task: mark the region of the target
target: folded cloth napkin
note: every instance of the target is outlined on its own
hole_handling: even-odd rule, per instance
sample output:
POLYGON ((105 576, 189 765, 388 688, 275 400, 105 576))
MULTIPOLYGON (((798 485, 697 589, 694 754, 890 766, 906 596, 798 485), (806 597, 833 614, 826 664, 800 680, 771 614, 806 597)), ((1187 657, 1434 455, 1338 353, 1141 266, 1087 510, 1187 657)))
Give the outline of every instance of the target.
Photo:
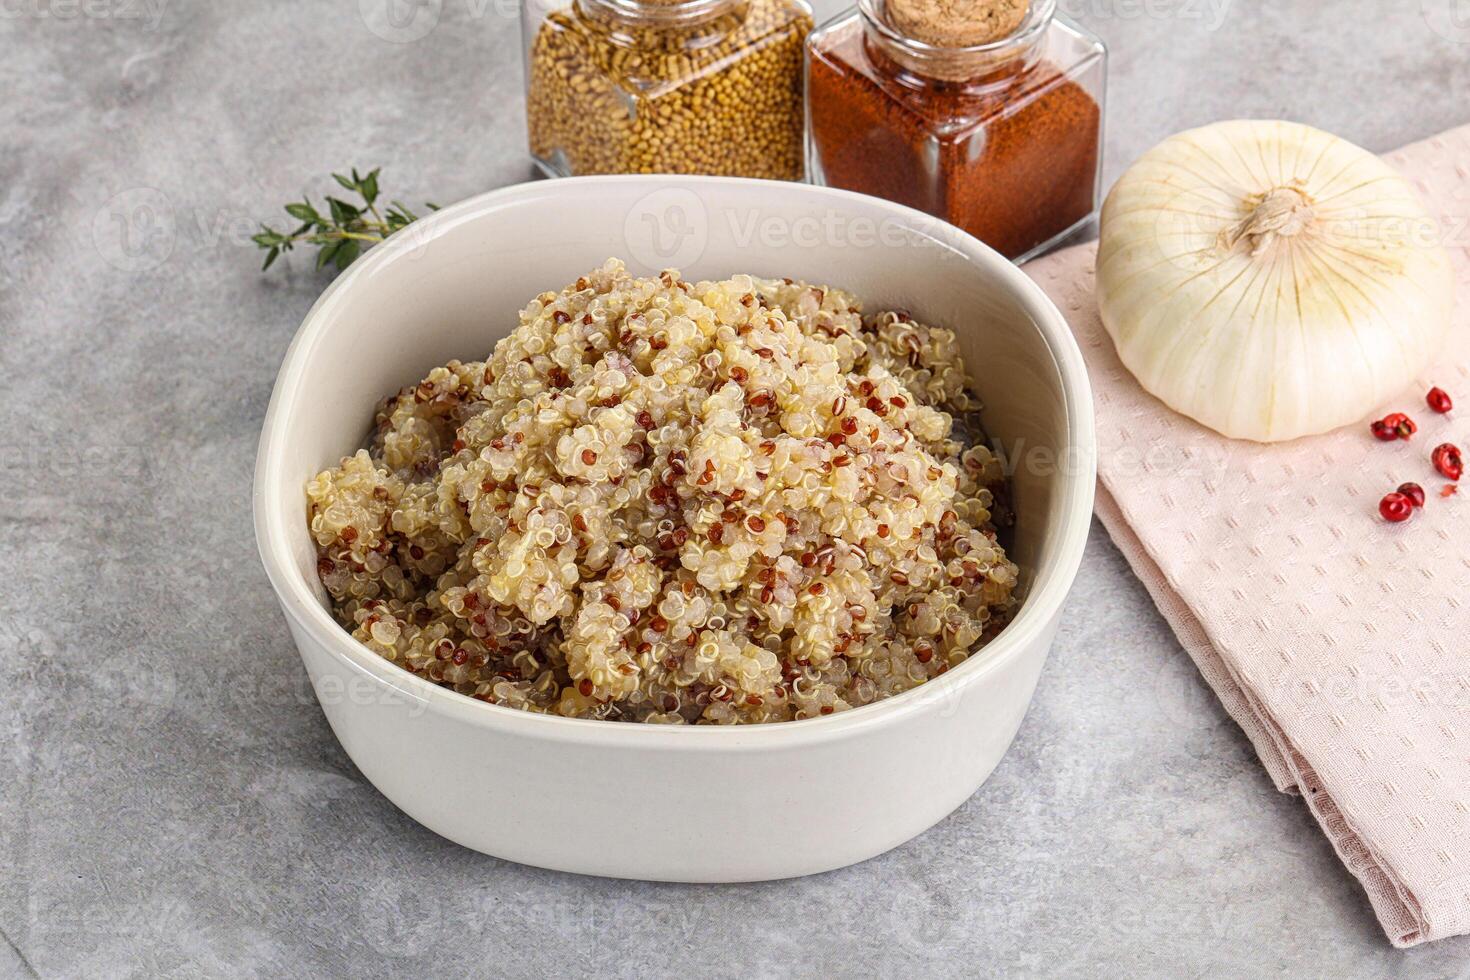
POLYGON ((1090 370, 1096 400, 1099 474, 1097 514, 1232 717, 1245 731, 1279 790, 1301 794, 1344 863, 1361 880, 1384 929, 1397 947, 1470 932, 1470 490, 1444 499, 1428 453, 1448 440, 1470 451, 1470 136, 1469 125, 1390 154, 1385 158, 1417 186, 1451 253, 1457 274, 1457 315, 1446 350, 1418 384, 1385 410, 1408 410, 1420 425, 1412 442, 1378 443, 1365 422, 1325 435, 1269 446, 1229 440, 1173 412, 1142 389, 1123 366, 1099 319, 1093 293, 1095 244, 1076 247, 1032 262, 1026 268, 1070 321, 1090 370), (1407 480, 1425 486, 1428 505, 1407 524, 1388 525, 1376 513, 1381 496, 1407 480), (1448 389, 1462 406, 1446 417, 1428 410, 1423 396, 1432 384, 1448 389))

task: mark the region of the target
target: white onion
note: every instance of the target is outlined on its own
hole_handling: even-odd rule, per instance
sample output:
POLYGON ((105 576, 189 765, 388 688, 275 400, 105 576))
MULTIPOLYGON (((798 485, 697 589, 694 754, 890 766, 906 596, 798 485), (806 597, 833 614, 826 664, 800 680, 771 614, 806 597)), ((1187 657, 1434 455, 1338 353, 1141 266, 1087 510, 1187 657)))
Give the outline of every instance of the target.
POLYGON ((1145 154, 1122 176, 1104 204, 1097 264, 1097 289, 1101 315, 1122 360, 1144 387, 1172 408, 1227 436, 1262 441, 1288 440, 1356 422, 1409 385, 1439 350, 1449 327, 1454 280, 1439 226, 1427 214, 1408 182, 1373 155, 1338 137, 1303 125, 1277 121, 1230 121, 1174 135, 1145 154))

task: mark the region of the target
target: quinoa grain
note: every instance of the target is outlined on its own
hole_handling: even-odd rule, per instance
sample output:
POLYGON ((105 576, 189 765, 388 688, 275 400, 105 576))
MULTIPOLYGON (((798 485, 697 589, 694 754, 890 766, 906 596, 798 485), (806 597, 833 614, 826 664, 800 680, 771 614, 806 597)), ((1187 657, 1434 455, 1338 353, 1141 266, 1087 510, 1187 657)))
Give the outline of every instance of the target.
POLYGON ((999 460, 985 447, 975 420, 978 407, 950 333, 889 312, 865 320, 855 299, 837 290, 745 276, 693 285, 672 274, 638 280, 614 260, 566 290, 535 297, 486 363, 452 362, 380 405, 370 446, 309 481, 307 493, 320 575, 343 627, 383 658, 452 690, 493 704, 576 717, 661 723, 758 723, 817 717, 900 694, 963 661, 1004 626, 1016 607, 1017 570, 997 542, 992 516, 1003 481, 999 460), (821 434, 836 417, 855 419, 869 439, 838 449, 821 434), (711 371, 712 354, 742 373, 711 371), (768 394, 769 404, 752 408, 755 392, 768 394))

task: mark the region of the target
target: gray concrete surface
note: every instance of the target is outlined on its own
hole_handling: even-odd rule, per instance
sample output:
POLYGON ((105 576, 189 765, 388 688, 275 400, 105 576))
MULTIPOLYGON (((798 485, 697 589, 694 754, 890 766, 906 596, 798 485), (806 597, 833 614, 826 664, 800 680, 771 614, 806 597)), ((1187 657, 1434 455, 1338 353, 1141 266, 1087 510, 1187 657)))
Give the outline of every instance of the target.
MULTIPOLYGON (((380 0, 0 0, 0 565, 0 976, 720 975, 1394 975, 1463 973, 1470 941, 1451 940, 1403 953, 1389 948, 1362 895, 1298 801, 1276 794, 1103 533, 1096 530, 1053 656, 1018 742, 985 788, 929 834, 865 865, 807 880, 735 887, 676 887, 578 878, 513 865, 463 850, 418 827, 369 787, 338 748, 313 699, 253 549, 248 492, 257 432, 280 358, 301 317, 328 280, 300 257, 262 277, 248 233, 303 189, 320 194, 331 168, 380 165, 394 197, 447 201, 526 178, 517 33, 507 0, 432 0, 429 20, 383 21, 380 0)), ((1470 11, 1439 0, 1269 3, 1259 0, 1062 0, 1112 45, 1108 175, 1172 130, 1236 115, 1296 117, 1382 150, 1470 119, 1470 11)))

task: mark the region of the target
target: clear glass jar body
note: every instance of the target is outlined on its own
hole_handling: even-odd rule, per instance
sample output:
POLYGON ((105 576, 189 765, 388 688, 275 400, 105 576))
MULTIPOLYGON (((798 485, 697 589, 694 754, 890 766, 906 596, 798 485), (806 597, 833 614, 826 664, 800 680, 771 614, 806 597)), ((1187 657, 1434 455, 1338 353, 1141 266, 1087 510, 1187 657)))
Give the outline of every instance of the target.
POLYGON ((526 70, 528 133, 531 155, 548 176, 614 173, 668 173, 713 174, 796 180, 803 178, 803 46, 812 25, 811 10, 802 0, 525 0, 521 9, 526 70))
POLYGON ((1106 54, 1102 41, 1054 14, 1055 0, 1034 3, 1027 22, 1010 38, 973 48, 935 48, 899 34, 883 20, 881 0, 862 0, 859 7, 814 31, 807 43, 808 164, 812 181, 882 197, 920 209, 955 224, 1017 262, 1036 256, 1094 221, 1101 196, 1101 156, 1106 54))

